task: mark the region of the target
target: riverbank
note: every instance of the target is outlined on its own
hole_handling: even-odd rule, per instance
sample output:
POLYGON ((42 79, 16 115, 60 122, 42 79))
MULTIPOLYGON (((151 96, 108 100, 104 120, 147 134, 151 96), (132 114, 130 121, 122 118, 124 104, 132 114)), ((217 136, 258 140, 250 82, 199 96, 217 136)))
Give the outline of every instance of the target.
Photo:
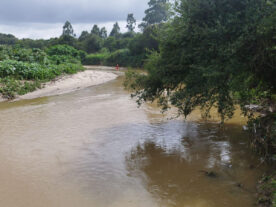
POLYGON ((22 96, 18 96, 17 100, 24 99, 33 99, 35 98, 48 96, 59 95, 72 92, 78 90, 92 86, 97 85, 113 80, 117 78, 117 75, 113 73, 107 72, 97 71, 88 70, 72 75, 67 75, 60 77, 53 81, 44 84, 42 88, 43 89, 40 89, 22 96))
MULTIPOLYGON (((49 96, 59 95, 68 93, 85 88, 96 85, 98 85, 115 79, 119 76, 111 72, 101 71, 90 70, 93 69, 99 69, 99 67, 87 66, 84 67, 88 70, 71 75, 66 75, 60 76, 55 79, 52 81, 41 84, 41 88, 29 93, 22 95, 20 95, 16 96, 14 100, 31 99, 42 97, 49 96)), ((10 100, 2 97, 0 97, 0 102, 6 101, 10 100)), ((110 68, 104 67, 105 71, 107 69, 111 70, 114 68, 110 68)))

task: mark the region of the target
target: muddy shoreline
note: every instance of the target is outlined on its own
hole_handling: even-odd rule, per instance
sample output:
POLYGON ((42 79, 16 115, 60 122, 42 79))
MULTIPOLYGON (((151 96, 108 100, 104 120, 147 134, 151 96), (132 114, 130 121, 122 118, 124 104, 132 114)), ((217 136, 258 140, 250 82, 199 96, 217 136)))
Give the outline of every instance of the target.
MULTIPOLYGON (((112 67, 100 66, 84 66, 86 70, 72 75, 67 75, 61 76, 52 81, 46 83, 42 85, 42 88, 26 94, 21 96, 17 96, 13 101, 23 100, 28 99, 33 99, 43 97, 58 95, 64 94, 83 89, 88 87, 97 85, 102 84, 115 79, 119 76, 111 71, 116 69, 112 67)), ((10 100, 0 97, 0 102, 8 101, 10 100)))

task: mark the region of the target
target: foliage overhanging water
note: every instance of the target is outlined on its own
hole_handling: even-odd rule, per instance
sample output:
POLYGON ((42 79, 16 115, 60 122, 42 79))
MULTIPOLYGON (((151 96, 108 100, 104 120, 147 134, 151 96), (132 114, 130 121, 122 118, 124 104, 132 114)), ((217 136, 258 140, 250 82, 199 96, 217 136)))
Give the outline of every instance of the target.
POLYGON ((208 123, 186 122, 179 120, 168 120, 166 115, 159 115, 159 110, 151 105, 145 105, 141 108, 137 108, 135 101, 131 100, 128 93, 122 88, 122 76, 116 80, 108 83, 65 95, 17 102, 0 104, 0 205, 12 207, 55 207, 62 206, 71 207, 76 206, 87 207, 95 206, 99 207, 120 206, 146 207, 161 206, 191 207, 252 206, 255 201, 255 183, 264 170, 264 166, 259 166, 259 161, 247 146, 247 135, 242 131, 239 123, 227 124, 223 131, 215 124, 208 123), (208 176, 208 172, 214 172, 215 176, 208 176))

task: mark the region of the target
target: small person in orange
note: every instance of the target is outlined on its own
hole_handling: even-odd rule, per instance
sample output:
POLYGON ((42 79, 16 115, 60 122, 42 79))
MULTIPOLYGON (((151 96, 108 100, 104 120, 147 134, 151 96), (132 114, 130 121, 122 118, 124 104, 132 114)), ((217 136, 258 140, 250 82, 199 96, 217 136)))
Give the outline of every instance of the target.
POLYGON ((119 64, 116 65, 116 69, 118 72, 119 68, 119 64))

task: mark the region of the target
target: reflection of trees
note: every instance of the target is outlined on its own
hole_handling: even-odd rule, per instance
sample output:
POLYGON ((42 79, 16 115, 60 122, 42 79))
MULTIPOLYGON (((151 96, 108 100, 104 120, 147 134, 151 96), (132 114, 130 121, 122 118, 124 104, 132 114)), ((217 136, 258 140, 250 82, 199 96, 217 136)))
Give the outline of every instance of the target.
MULTIPOLYGON (((199 126, 197 134, 189 134, 182 139, 181 144, 184 148, 172 148, 168 149, 166 144, 162 144, 151 141, 140 144, 129 153, 126 158, 127 167, 130 176, 137 177, 143 180, 148 191, 153 194, 162 206, 210 206, 214 207, 219 206, 251 206, 250 196, 235 186, 236 180, 230 175, 233 169, 228 167, 234 162, 239 163, 240 156, 245 152, 238 153, 232 157, 231 149, 234 148, 229 141, 222 141, 219 136, 223 136, 223 134, 212 128, 204 126, 199 126), (202 170, 213 171, 219 174, 219 178, 210 178, 200 171, 202 170)), ((245 162, 248 167, 250 165, 246 161, 246 157, 243 157, 243 163, 245 162)), ((240 169, 242 173, 248 172, 240 169)))

